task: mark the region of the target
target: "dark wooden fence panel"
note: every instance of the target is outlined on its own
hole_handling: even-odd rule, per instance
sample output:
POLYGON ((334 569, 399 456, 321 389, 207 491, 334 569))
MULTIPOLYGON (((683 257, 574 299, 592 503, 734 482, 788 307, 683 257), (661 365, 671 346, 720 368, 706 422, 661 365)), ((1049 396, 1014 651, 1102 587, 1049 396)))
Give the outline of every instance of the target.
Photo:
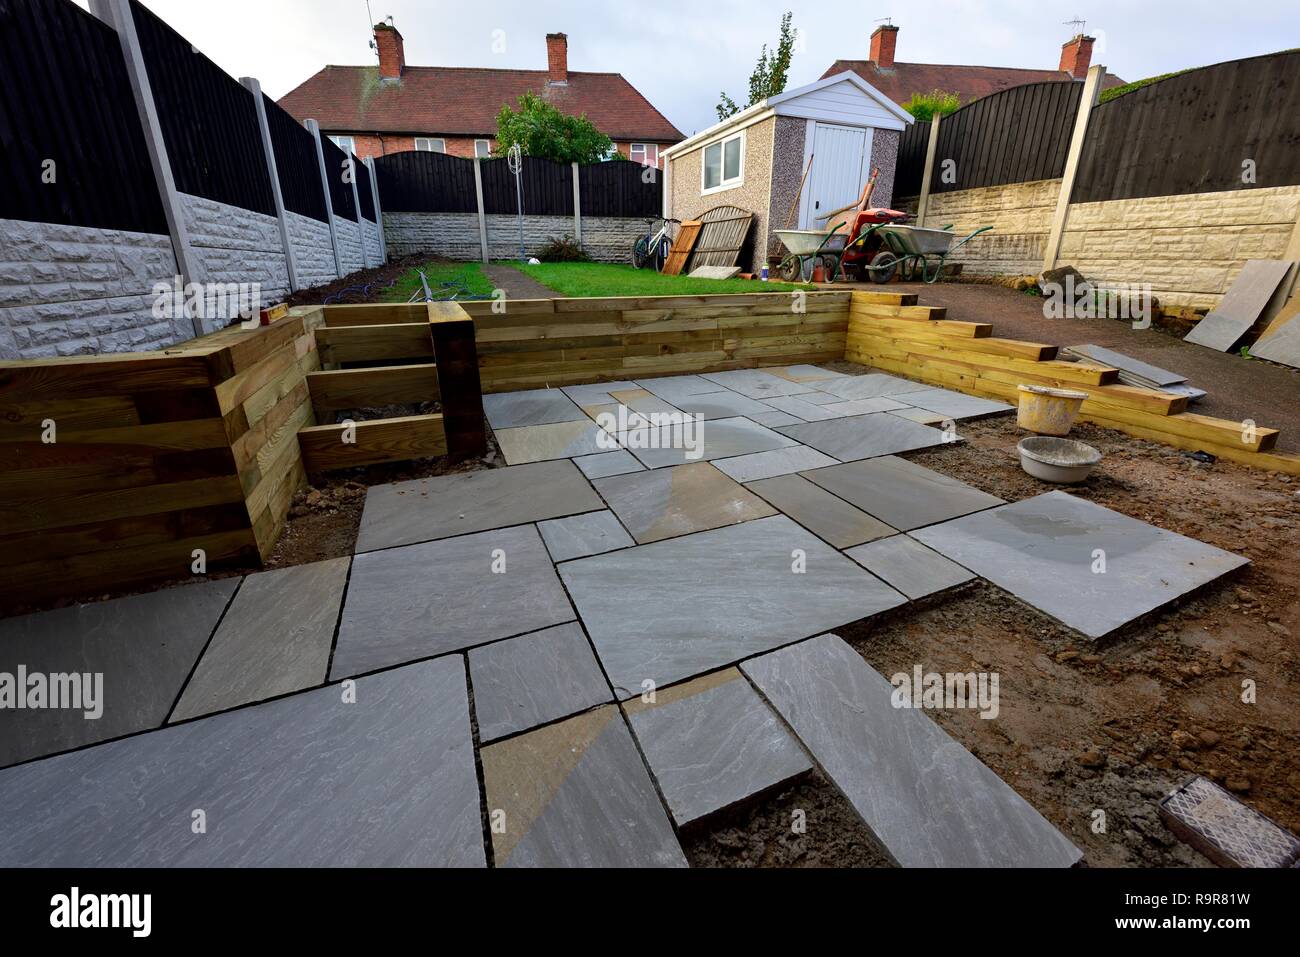
MULTIPOLYGON (((346 172, 348 168, 347 161, 351 157, 327 137, 322 136, 321 143, 323 149, 326 179, 329 185, 332 206, 335 214, 346 219, 357 221, 357 211, 354 199, 352 183, 347 179, 346 172)), ((354 166, 360 166, 359 161, 354 161, 354 166)))
POLYGON ((1069 141, 1083 86, 1081 82, 1049 81, 1015 87, 978 99, 941 120, 931 188, 934 193, 1055 178, 1063 174, 1069 141), (944 182, 942 175, 946 159, 955 162, 955 182, 944 182))
POLYGON ((275 155, 282 196, 286 209, 322 222, 328 222, 314 137, 296 120, 263 94, 269 130, 275 155))
POLYGON ((361 215, 372 222, 376 221, 375 207, 369 168, 359 159, 356 159, 357 189, 361 215))
POLYGON ((0 182, 0 218, 165 234, 168 229, 117 35, 112 29, 67 0, 0 0, 0 182), (53 182, 42 181, 48 169, 52 170, 53 182))
POLYGON ((146 8, 133 0, 131 6, 177 190, 268 215, 275 215, 273 193, 261 145, 261 138, 252 94, 146 8))
POLYGON ((382 210, 394 212, 434 212, 477 213, 476 191, 472 161, 440 153, 420 151, 406 151, 376 158, 376 173, 382 210))
POLYGON ((611 161, 603 163, 581 166, 579 172, 582 212, 586 216, 641 217, 659 216, 662 211, 663 171, 650 170, 656 175, 647 183, 643 177, 645 167, 630 161, 611 161))
POLYGON ((918 121, 907 127, 901 134, 896 167, 893 193, 895 202, 901 197, 910 197, 919 195, 924 173, 924 167, 932 124, 930 120, 918 121))
MULTIPOLYGON (((547 159, 524 157, 520 178, 522 187, 523 211, 529 215, 573 215, 572 165, 567 163, 558 163, 547 159)), ((491 214, 517 213, 519 209, 515 175, 510 172, 506 158, 482 160, 481 167, 484 192, 485 212, 491 214)))
POLYGON ((1287 52, 1218 64, 1174 76, 1097 105, 1092 114, 1071 201, 1078 203, 1144 197, 1300 185, 1300 52, 1287 52), (1254 161, 1255 182, 1243 182, 1243 162, 1254 161))

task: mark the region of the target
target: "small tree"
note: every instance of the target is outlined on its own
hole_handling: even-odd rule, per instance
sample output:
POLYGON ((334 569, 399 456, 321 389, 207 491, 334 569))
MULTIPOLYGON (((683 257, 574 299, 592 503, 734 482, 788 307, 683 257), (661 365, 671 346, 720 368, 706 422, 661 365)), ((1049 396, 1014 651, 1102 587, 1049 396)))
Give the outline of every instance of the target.
POLYGON ((923 122, 932 120, 935 115, 946 116, 956 111, 960 106, 960 98, 958 94, 937 90, 927 93, 913 93, 908 102, 903 105, 903 109, 910 113, 917 121, 923 122))
POLYGON ((612 148, 612 140, 597 129, 584 115, 575 117, 561 112, 536 94, 526 93, 520 96, 516 109, 504 104, 497 117, 498 130, 496 155, 503 156, 516 142, 525 156, 546 158, 559 162, 595 163, 603 160, 612 148))
POLYGON ((798 33, 792 26, 792 12, 786 12, 781 19, 779 37, 775 50, 770 53, 767 44, 763 45, 757 64, 750 76, 748 100, 744 107, 738 106, 725 91, 720 94, 720 101, 716 108, 719 120, 724 120, 746 108, 784 91, 787 83, 789 67, 798 33))

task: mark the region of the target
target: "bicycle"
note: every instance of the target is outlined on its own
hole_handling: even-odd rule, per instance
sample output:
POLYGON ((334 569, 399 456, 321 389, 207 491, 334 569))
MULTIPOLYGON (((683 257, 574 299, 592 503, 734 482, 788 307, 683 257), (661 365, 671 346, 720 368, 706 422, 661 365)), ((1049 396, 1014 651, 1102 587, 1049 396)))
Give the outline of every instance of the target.
POLYGON ((657 232, 650 228, 645 236, 638 237, 633 247, 631 261, 634 268, 641 269, 653 264, 655 270, 661 272, 668 258, 672 245, 671 224, 681 225, 681 220, 668 218, 651 218, 644 221, 651 228, 658 221, 661 225, 657 232))

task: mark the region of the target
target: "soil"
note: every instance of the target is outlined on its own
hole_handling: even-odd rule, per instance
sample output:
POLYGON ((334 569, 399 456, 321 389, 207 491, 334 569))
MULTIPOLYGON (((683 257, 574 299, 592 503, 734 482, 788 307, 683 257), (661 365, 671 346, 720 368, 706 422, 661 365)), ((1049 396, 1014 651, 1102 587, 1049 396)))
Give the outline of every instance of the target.
POLYGON ((384 293, 411 269, 432 262, 444 261, 425 254, 415 254, 403 258, 393 259, 383 266, 356 271, 339 280, 297 291, 284 300, 289 306, 316 305, 326 301, 327 297, 338 296, 337 300, 330 298, 330 304, 352 304, 380 302, 384 301, 384 293))

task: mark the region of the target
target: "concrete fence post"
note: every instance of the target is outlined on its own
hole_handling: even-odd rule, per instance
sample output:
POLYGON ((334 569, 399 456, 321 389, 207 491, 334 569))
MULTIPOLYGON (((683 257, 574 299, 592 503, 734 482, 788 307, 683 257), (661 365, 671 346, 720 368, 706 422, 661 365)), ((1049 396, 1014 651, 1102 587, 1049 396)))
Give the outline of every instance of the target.
POLYGON ((377 179, 377 171, 374 157, 370 156, 363 161, 369 170, 372 196, 375 213, 375 222, 378 234, 381 261, 380 265, 386 264, 387 260, 386 241, 384 233, 383 219, 377 179))
POLYGON ((481 251, 481 258, 484 263, 489 262, 489 254, 485 207, 481 168, 481 160, 478 156, 474 158, 474 170, 479 226, 479 232, 481 251))
POLYGON ((582 225, 581 204, 580 171, 578 162, 571 163, 574 217, 575 240, 578 246, 582 247, 582 225))
POLYGON ((916 223, 918 227, 924 226, 927 213, 932 181, 933 167, 936 160, 941 117, 937 112, 932 118, 931 122, 920 194, 918 200, 916 223))
POLYGON ((320 129, 317 121, 309 118, 305 123, 306 128, 313 136, 315 140, 319 171, 336 267, 336 278, 342 278, 344 274, 342 259, 325 161, 320 129))
POLYGON ((284 204, 281 186, 278 175, 278 168, 268 122, 260 81, 251 77, 244 77, 239 80, 252 94, 258 120, 264 154, 271 185, 281 241, 286 258, 286 267, 291 291, 295 292, 302 288, 298 279, 296 260, 284 204))
MULTIPOLYGON (((201 282, 200 266, 192 248, 182 206, 176 186, 136 28, 128 0, 91 0, 91 10, 96 17, 114 29, 118 35, 133 95, 144 134, 153 173, 160 195, 178 271, 183 284, 201 282)), ((195 336, 205 335, 201 313, 194 307, 201 297, 186 296, 186 306, 195 336)))
POLYGON ((1084 85, 1070 143, 1056 206, 1047 239, 1042 269, 1046 271, 1056 267, 1063 233, 1067 219, 1069 206, 1087 132, 1091 112, 1098 102, 1106 67, 1102 65, 1095 65, 1089 68, 1084 85))

